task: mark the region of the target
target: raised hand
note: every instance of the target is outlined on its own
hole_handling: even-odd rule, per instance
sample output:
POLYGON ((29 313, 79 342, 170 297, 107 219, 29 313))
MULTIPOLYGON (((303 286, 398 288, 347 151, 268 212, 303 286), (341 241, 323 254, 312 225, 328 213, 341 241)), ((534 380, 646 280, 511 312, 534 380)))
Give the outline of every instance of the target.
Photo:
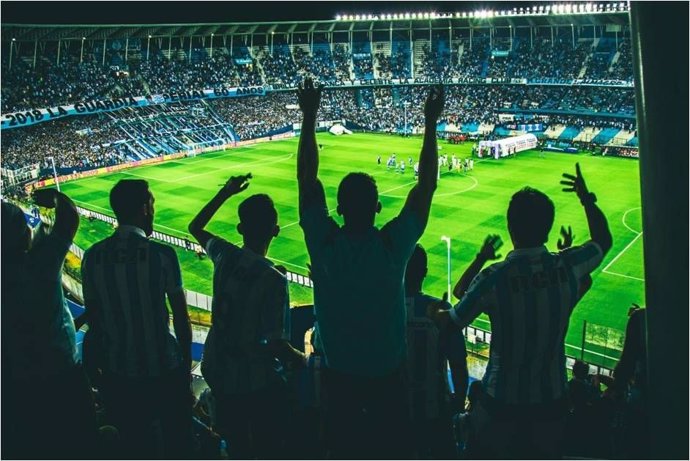
POLYGON ((566 192, 576 192, 577 196, 581 201, 586 200, 589 193, 584 180, 582 176, 580 168, 579 163, 576 163, 576 175, 574 176, 570 174, 563 173, 564 180, 560 181, 560 184, 568 187, 561 189, 566 192))
POLYGON ((300 108, 305 117, 315 117, 319 107, 323 86, 319 85, 315 86, 313 80, 310 78, 305 78, 304 82, 300 84, 297 89, 297 95, 300 108))
POLYGON ((497 252, 503 244, 503 243, 499 235, 488 235, 485 240, 480 250, 479 254, 483 259, 488 260, 495 260, 501 257, 497 252))
POLYGON ((441 114, 444 108, 445 98, 445 91, 442 85, 432 87, 426 100, 424 110, 425 117, 427 121, 437 121, 441 114))
POLYGON ((249 181, 252 177, 252 173, 247 173, 246 175, 236 176, 230 177, 223 187, 222 191, 229 197, 237 194, 245 190, 249 187, 249 181))
POLYGON ((572 233, 571 225, 570 227, 569 225, 567 231, 564 226, 561 225, 560 234, 563 237, 557 241, 557 248, 561 251, 571 247, 575 237, 572 233))
POLYGON ((32 191, 32 198, 36 205, 46 208, 55 208, 56 204, 55 199, 57 197, 58 191, 52 188, 46 189, 40 189, 32 191))
POLYGON ((629 317, 635 313, 637 311, 642 309, 638 304, 634 303, 632 303, 631 306, 628 311, 628 317, 629 317))

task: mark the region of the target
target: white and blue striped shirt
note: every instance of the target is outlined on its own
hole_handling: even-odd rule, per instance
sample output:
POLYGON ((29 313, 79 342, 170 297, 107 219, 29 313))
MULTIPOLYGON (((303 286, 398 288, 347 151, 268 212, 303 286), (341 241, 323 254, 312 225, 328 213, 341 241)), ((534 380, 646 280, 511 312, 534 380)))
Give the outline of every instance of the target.
POLYGON ((180 268, 176 253, 171 247, 148 239, 142 230, 133 226, 122 225, 109 237, 95 244, 86 251, 82 263, 83 290, 86 308, 95 307, 96 315, 90 322, 90 326, 100 331, 104 353, 104 370, 121 376, 134 377, 145 377, 160 376, 180 366, 182 359, 179 343, 170 333, 168 308, 166 302, 166 296, 183 290, 180 268))
POLYGON ((475 277, 465 295, 450 312, 452 320, 462 328, 468 325, 483 312, 489 315, 492 329, 490 356, 483 382, 486 392, 500 402, 507 404, 535 404, 551 402, 563 396, 567 384, 566 376, 564 342, 571 314, 580 297, 580 282, 582 277, 590 273, 602 262, 603 255, 598 243, 591 241, 557 254, 551 253, 544 247, 515 250, 509 253, 504 261, 488 267, 475 277))
POLYGON ((212 324, 205 345, 202 367, 202 373, 214 393, 232 394, 245 393, 263 389, 283 379, 282 365, 265 347, 271 340, 290 340, 290 318, 288 286, 286 277, 278 271, 268 259, 251 251, 236 246, 220 238, 214 237, 208 241, 206 250, 214 265, 212 324))

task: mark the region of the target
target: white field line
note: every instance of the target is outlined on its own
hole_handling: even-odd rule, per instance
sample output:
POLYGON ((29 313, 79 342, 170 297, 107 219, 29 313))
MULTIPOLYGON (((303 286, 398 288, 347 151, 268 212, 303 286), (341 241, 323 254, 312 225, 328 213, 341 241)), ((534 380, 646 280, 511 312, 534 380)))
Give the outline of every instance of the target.
POLYGON ((636 207, 630 209, 625 212, 622 218, 622 222, 625 227, 632 232, 636 234, 639 234, 643 232, 641 232, 636 230, 627 225, 626 220, 627 215, 632 211, 634 211, 642 208, 640 207, 636 207))
POLYGON ((626 275, 611 271, 608 269, 636 242, 643 234, 643 232, 636 231, 626 224, 626 219, 627 215, 631 212, 642 208, 640 207, 636 207, 630 209, 625 212, 622 218, 622 222, 625 227, 632 232, 636 234, 633 240, 616 255, 602 271, 604 273, 611 275, 618 276, 626 278, 641 281, 645 280, 642 278, 631 276, 626 275))
POLYGON ((602 270, 602 272, 607 274, 622 277, 627 278, 644 282, 646 280, 645 279, 637 277, 627 275, 614 272, 606 270, 602 270))
POLYGON ((624 252, 628 250, 643 234, 639 232, 627 246, 620 251, 618 255, 616 255, 602 271, 602 272, 606 272, 612 264, 613 265, 624 253, 624 252))

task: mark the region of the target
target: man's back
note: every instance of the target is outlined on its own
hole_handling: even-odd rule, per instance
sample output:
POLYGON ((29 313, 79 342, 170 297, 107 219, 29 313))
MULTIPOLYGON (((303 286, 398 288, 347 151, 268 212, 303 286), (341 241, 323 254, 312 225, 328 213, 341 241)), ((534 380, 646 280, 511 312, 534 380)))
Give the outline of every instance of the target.
POLYGON ((206 342, 203 369, 204 375, 214 388, 227 393, 243 393, 261 389, 281 379, 280 365, 273 356, 265 351, 265 344, 272 340, 289 338, 289 300, 286 278, 264 257, 246 249, 237 247, 220 238, 212 238, 207 245, 207 251, 214 265, 213 325, 206 342))
POLYGON ((488 267, 475 278, 466 295, 451 313, 456 319, 456 323, 464 325, 467 319, 476 317, 482 311, 489 315, 492 326, 492 338, 490 359, 483 382, 487 393, 501 402, 512 404, 533 404, 549 402, 561 398, 566 387, 564 337, 572 310, 579 300, 580 280, 600 263, 602 257, 601 250, 596 243, 591 242, 559 254, 550 253, 543 247, 515 250, 508 254, 505 261, 488 267))
POLYGON ((380 229, 373 227, 362 235, 353 236, 340 226, 322 210, 312 208, 303 211, 301 224, 305 232, 305 238, 311 259, 316 311, 328 365, 341 371, 355 374, 376 376, 388 373, 401 364, 405 356, 405 321, 403 280, 406 264, 417 240, 422 232, 422 227, 413 213, 404 212, 380 229))
POLYGON ((93 245, 85 254, 82 267, 84 282, 84 298, 97 308, 93 326, 100 331, 104 352, 105 367, 109 372, 128 377, 160 376, 179 366, 181 362, 181 355, 178 343, 169 331, 169 315, 166 303, 166 295, 182 288, 181 276, 177 256, 172 248, 147 239, 142 230, 128 226, 121 226, 113 235, 93 245))

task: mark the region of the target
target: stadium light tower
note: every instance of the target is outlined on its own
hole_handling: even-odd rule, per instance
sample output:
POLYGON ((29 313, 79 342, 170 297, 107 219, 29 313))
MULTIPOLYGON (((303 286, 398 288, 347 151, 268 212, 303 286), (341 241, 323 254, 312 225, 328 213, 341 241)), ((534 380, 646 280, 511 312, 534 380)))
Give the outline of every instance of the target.
POLYGON ((54 158, 53 156, 50 156, 46 158, 51 161, 51 162, 54 178, 57 190, 60 191, 60 187, 57 174, 55 165, 54 158))
POLYGON ((442 236, 441 239, 442 241, 446 242, 447 250, 447 287, 448 299, 450 299, 451 293, 451 241, 450 237, 442 236))

